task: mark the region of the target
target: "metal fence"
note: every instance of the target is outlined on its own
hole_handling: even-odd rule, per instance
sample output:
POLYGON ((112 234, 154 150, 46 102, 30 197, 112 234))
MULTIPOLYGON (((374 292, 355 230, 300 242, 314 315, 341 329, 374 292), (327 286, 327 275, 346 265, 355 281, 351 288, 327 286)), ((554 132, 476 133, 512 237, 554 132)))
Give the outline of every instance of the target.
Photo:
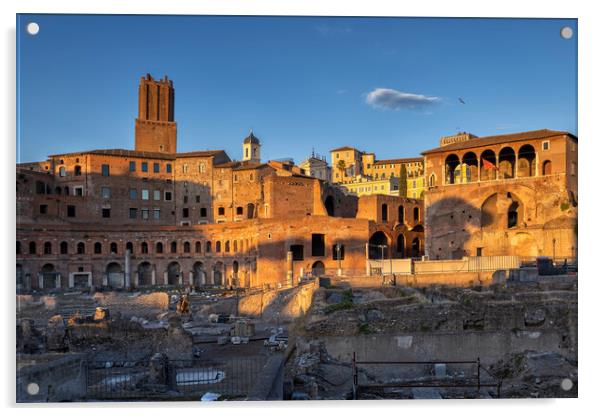
POLYGON ((352 361, 352 370, 353 398, 357 400, 362 392, 368 390, 377 390, 384 391, 388 389, 419 388, 444 388, 473 389, 479 394, 483 388, 494 389, 497 398, 501 397, 502 380, 494 377, 482 365, 479 357, 475 360, 439 361, 365 361, 357 360, 354 351, 352 361), (374 376, 368 377, 365 371, 361 372, 360 368, 364 369, 371 366, 385 367, 390 371, 396 367, 411 367, 415 370, 405 374, 400 369, 396 377, 387 377, 394 381, 380 382, 374 376), (443 374, 437 374, 436 365, 444 365, 443 374), (454 367, 454 375, 447 375, 448 366, 454 367), (434 367, 434 374, 430 374, 434 367), (416 368, 422 369, 416 372, 416 368))
POLYGON ((231 358, 211 360, 166 360, 159 365, 148 360, 134 362, 112 363, 88 361, 87 390, 87 398, 94 400, 145 400, 179 398, 198 398, 207 392, 218 393, 223 396, 233 399, 247 397, 251 391, 265 364, 265 358, 256 357, 252 358, 231 358))

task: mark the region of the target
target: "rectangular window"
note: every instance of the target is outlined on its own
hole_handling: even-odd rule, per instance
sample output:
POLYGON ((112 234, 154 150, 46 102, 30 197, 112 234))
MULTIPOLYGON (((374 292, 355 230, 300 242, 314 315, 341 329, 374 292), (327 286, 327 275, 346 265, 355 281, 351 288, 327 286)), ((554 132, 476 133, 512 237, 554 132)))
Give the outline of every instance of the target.
POLYGON ((166 191, 165 194, 165 200, 167 201, 171 201, 172 199, 172 193, 168 191, 166 191))
POLYGON ((325 235, 323 234, 312 234, 312 256, 317 257, 325 256, 325 235))
POLYGON ((153 193, 153 199, 157 201, 161 200, 161 191, 159 190, 154 190, 153 193))
POLYGON ((129 191, 129 197, 132 201, 133 200, 137 199, 137 189, 133 188, 130 188, 129 191))
POLYGON ((206 217, 207 215, 207 209, 205 207, 201 207, 203 208, 200 208, 200 217, 206 217))
POLYGON ((74 192, 76 196, 83 196, 83 187, 74 187, 74 192))
POLYGON ((188 174, 188 165, 186 164, 185 163, 182 167, 182 172, 186 174, 187 172, 188 174))
POLYGON ((304 246, 299 244, 300 245, 292 245, 290 246, 290 250, 292 253, 292 257, 293 261, 303 261, 304 259, 304 246))
POLYGON ((148 200, 149 198, 149 190, 145 189, 143 189, 141 193, 141 196, 142 200, 148 200))
POLYGON ((109 165, 107 164, 103 164, 101 168, 102 170, 102 176, 103 176, 107 177, 111 175, 110 174, 109 165))
POLYGON ((111 212, 110 208, 103 208, 102 211, 102 217, 105 218, 110 218, 110 212, 111 212))
POLYGON ((189 209, 187 208, 183 208, 182 212, 183 218, 188 218, 189 216, 189 209))
POLYGON ((184 196, 183 197, 183 203, 186 204, 188 203, 188 196, 186 195, 184 196))
POLYGON ((67 208, 67 216, 70 217, 75 217, 76 215, 76 207, 73 205, 68 205, 67 208))
POLYGON ((159 220, 161 216, 160 215, 160 211, 161 213, 160 209, 155 208, 153 211, 153 217, 155 220, 159 220))
POLYGON ((48 212, 48 205, 44 204, 43 204, 39 206, 39 210, 40 214, 47 214, 48 212))
POLYGON ((135 172, 136 170, 136 162, 134 161, 130 161, 129 164, 129 171, 131 172, 135 172))
POLYGON ((225 211, 224 207, 219 207, 218 210, 218 215, 222 216, 225 215, 225 211))
POLYGON ((144 208, 141 210, 142 214, 142 219, 144 220, 148 220, 149 218, 149 209, 145 208, 144 208))
POLYGON ((172 171, 172 167, 171 163, 167 163, 166 166, 166 173, 171 173, 172 171))
POLYGON ((137 208, 130 208, 129 211, 129 218, 132 219, 136 219, 137 217, 137 208))
POLYGON ((549 150, 550 146, 550 142, 549 141, 546 141, 542 142, 542 149, 545 150, 549 150))
POLYGON ((160 171, 160 164, 158 163, 154 163, 153 166, 153 172, 155 173, 159 173, 160 171))
POLYGON ((201 197, 200 199, 200 195, 197 195, 196 198, 196 203, 200 203, 201 197))
POLYGON ((141 167, 141 171, 144 172, 148 172, 148 162, 142 162, 141 167))
POLYGON ((111 194, 110 188, 108 187, 101 187, 101 197, 106 199, 109 198, 110 198, 111 194))

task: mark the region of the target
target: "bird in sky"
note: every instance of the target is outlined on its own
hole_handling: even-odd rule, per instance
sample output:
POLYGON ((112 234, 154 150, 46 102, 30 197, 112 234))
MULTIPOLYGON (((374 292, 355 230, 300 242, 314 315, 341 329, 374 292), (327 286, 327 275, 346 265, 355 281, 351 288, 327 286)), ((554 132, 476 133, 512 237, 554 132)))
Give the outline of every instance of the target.
POLYGON ((462 104, 466 104, 466 103, 462 98, 458 98, 459 102, 462 104))

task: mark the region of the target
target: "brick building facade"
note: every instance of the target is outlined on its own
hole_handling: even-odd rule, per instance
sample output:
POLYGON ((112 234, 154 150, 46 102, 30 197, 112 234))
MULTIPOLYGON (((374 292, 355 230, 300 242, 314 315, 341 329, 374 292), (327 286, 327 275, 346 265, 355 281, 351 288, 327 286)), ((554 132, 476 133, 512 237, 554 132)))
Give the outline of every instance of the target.
MULTIPOLYGON (((367 209, 370 203, 322 180, 304 175, 301 169, 289 163, 260 161, 260 140, 252 133, 243 140, 243 161, 232 160, 223 150, 177 153, 176 126, 174 115, 175 94, 172 82, 166 78, 157 81, 148 75, 140 80, 139 109, 135 132, 135 150, 107 149, 52 155, 45 161, 17 164, 17 287, 22 290, 46 290, 88 287, 130 288, 163 285, 207 285, 249 287, 292 283, 301 274, 335 268, 360 271, 365 268, 367 245, 374 233, 385 231, 392 238, 405 233, 410 239, 420 238, 419 248, 424 246, 423 234, 402 224, 377 220, 377 209, 367 209)), ((396 202, 418 207, 422 218, 422 203, 400 198, 396 202)))

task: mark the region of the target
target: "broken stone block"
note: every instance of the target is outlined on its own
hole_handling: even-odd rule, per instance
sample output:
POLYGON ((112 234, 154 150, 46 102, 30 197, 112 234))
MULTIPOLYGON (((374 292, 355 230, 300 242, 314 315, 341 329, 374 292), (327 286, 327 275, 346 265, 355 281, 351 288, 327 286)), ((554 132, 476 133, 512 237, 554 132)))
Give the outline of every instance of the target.
POLYGON ((524 318, 524 322, 526 326, 539 326, 545 322, 546 315, 545 310, 541 309, 536 309, 534 310, 529 310, 525 312, 524 318))
POLYGON ((55 315, 49 319, 47 327, 46 342, 46 346, 48 350, 53 351, 63 351, 68 349, 67 340, 66 327, 64 323, 63 319, 61 315, 55 315))
POLYGON ((384 316, 382 312, 376 309, 370 309, 366 314, 366 320, 369 322, 378 321, 376 320, 381 320, 385 317, 384 316))
POLYGON ((434 364, 435 377, 439 379, 444 378, 445 378, 446 374, 446 364, 444 363, 436 363, 438 364, 434 364))
POLYGON ((152 384, 166 384, 167 368, 167 355, 160 353, 155 353, 151 358, 149 365, 149 382, 152 384))

